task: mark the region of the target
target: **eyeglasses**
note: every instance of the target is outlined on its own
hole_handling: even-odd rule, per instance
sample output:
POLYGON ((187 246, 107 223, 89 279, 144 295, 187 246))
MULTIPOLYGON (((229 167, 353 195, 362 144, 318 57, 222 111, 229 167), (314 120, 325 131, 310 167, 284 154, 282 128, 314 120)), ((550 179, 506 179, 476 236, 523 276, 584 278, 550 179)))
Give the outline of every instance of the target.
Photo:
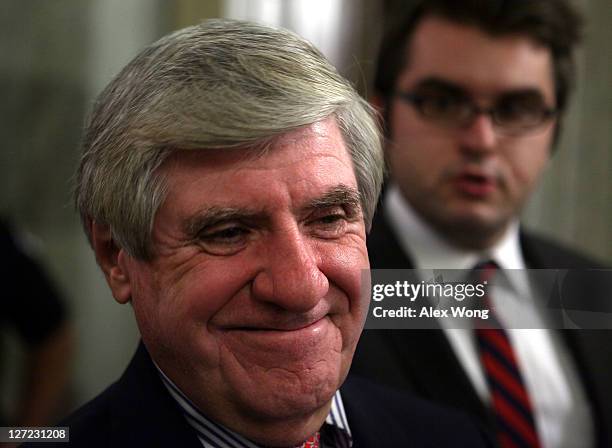
POLYGON ((518 135, 533 132, 543 128, 557 115, 557 110, 546 106, 543 99, 539 94, 531 92, 518 92, 500 96, 491 108, 482 108, 466 95, 459 95, 448 92, 430 92, 426 93, 396 92, 397 97, 414 106, 421 117, 431 122, 447 128, 464 128, 470 126, 478 115, 484 114, 489 116, 497 132, 508 135, 518 135))

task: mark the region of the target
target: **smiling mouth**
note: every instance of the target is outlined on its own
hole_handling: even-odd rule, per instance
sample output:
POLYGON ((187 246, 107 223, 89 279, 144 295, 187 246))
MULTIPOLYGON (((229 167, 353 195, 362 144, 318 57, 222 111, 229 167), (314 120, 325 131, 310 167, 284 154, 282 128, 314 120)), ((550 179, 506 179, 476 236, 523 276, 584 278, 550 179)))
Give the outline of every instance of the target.
POLYGON ((252 325, 238 326, 222 331, 218 336, 219 344, 225 348, 233 358, 238 359, 241 364, 263 366, 267 369, 276 368, 286 369, 290 367, 302 369, 308 368, 341 352, 342 340, 339 329, 327 315, 315 321, 304 322, 300 325, 285 326, 271 325, 252 325))
POLYGON ((233 351, 245 353, 250 357, 256 358, 260 356, 288 356, 293 359, 300 359, 307 353, 314 352, 319 353, 326 345, 325 341, 329 341, 333 326, 330 318, 326 315, 318 319, 306 322, 278 325, 249 325, 232 327, 223 329, 221 336, 229 347, 233 347, 233 351))
POLYGON ((294 323, 280 324, 276 323, 272 325, 239 326, 225 328, 224 331, 234 331, 257 332, 261 333, 265 332, 280 333, 293 332, 307 329, 320 323, 328 316, 323 316, 323 317, 300 323, 294 323))

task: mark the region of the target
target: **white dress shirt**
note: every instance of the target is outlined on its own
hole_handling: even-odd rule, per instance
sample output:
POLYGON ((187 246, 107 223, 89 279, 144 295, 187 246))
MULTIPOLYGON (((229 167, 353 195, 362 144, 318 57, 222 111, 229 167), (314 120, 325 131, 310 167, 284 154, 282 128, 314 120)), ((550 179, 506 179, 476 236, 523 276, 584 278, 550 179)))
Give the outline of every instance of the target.
MULTIPOLYGON (((586 448, 594 445, 594 431, 591 412, 574 363, 557 332, 545 329, 544 316, 531 299, 532 291, 525 270, 526 266, 520 246, 518 221, 511 224, 505 234, 496 245, 483 252, 468 251, 452 246, 431 229, 404 199, 397 187, 391 185, 385 198, 385 216, 398 239, 403 250, 409 254, 417 269, 471 269, 480 261, 493 260, 505 271, 508 281, 505 286, 493 287, 492 298, 500 323, 512 322, 520 316, 522 328, 526 326, 534 329, 508 329, 507 333, 516 353, 527 390, 532 398, 537 429, 544 447, 549 448, 586 448), (531 320, 527 326, 523 320, 527 317, 531 320)), ((490 399, 487 383, 480 363, 472 330, 444 328, 444 322, 440 321, 451 346, 483 402, 488 403, 490 399)))

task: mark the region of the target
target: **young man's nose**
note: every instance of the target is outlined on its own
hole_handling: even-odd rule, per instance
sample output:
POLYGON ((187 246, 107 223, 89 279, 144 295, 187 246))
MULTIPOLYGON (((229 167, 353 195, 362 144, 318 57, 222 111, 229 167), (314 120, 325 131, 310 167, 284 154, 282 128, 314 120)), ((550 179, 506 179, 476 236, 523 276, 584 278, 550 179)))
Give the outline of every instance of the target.
POLYGON ((468 125, 458 130, 458 136, 461 147, 466 151, 483 153, 490 152, 495 149, 498 140, 498 136, 491 116, 484 113, 481 113, 476 115, 468 125))

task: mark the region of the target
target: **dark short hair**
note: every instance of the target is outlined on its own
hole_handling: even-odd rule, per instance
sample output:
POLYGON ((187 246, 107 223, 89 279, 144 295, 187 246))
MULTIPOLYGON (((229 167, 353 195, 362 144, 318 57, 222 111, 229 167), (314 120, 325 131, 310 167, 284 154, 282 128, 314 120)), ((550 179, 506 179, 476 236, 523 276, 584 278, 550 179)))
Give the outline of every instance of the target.
POLYGON ((515 34, 524 35, 549 49, 552 55, 557 109, 563 110, 567 103, 568 95, 574 85, 575 69, 573 50, 580 39, 582 24, 581 16, 568 0, 421 0, 413 3, 411 7, 403 7, 404 15, 392 22, 382 40, 374 81, 374 89, 386 102, 392 94, 398 77, 408 62, 408 46, 414 30, 425 17, 439 17, 454 23, 475 27, 492 36, 505 36, 515 34))

